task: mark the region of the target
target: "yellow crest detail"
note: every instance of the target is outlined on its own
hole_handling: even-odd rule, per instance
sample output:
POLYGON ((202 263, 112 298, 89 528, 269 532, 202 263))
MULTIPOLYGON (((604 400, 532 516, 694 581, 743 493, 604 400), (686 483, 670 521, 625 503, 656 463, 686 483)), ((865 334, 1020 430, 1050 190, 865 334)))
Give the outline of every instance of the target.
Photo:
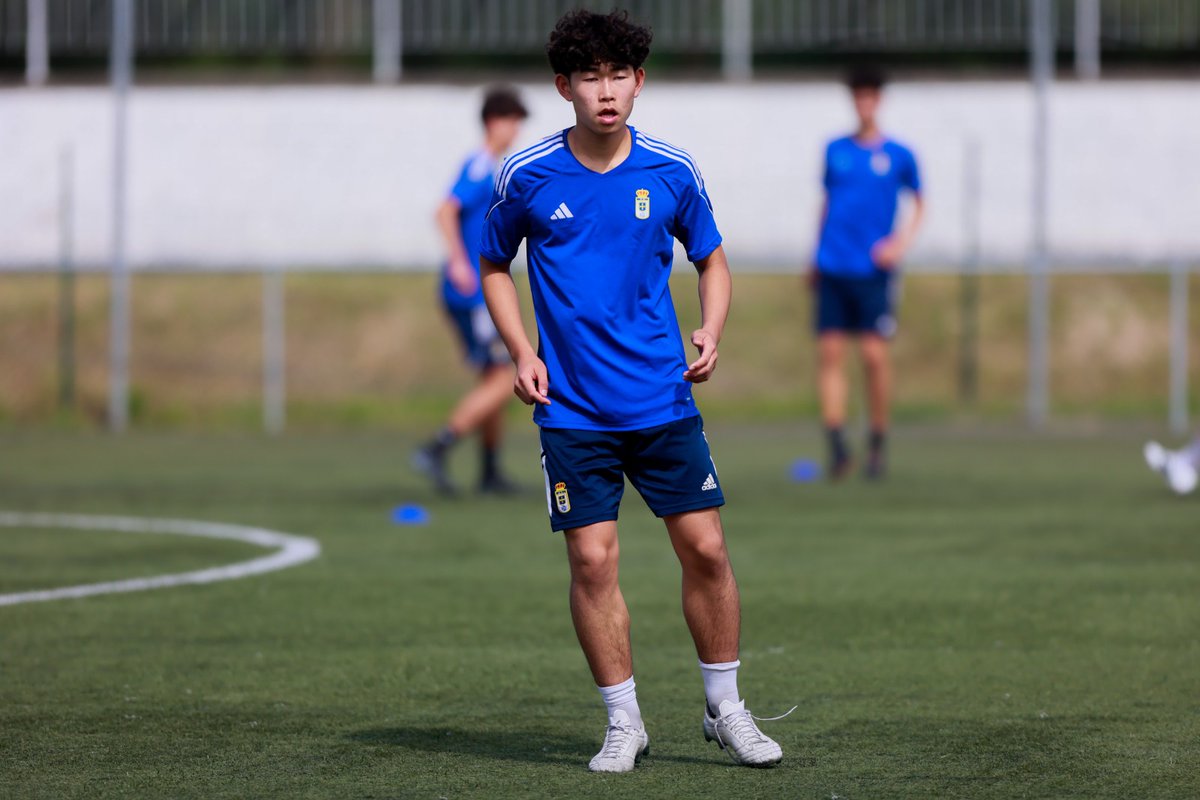
POLYGON ((560 513, 565 514, 569 512, 571 508, 569 497, 565 482, 557 482, 554 488, 554 495, 557 508, 560 513))
POLYGON ((650 192, 646 189, 638 189, 635 193, 635 217, 638 219, 648 219, 650 215, 650 192))

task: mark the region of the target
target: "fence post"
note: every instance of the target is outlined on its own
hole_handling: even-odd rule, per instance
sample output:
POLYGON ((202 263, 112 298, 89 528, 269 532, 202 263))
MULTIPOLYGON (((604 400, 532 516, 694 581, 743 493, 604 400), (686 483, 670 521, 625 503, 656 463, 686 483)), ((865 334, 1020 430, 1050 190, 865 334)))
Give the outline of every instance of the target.
POLYGON ((732 81, 744 81, 752 78, 753 32, 752 6, 750 0, 723 0, 722 15, 722 68, 725 79, 732 81))
POLYGON ((58 331, 59 377, 58 403, 61 411, 74 407, 75 389, 75 319, 74 216, 73 147, 65 144, 60 154, 59 233, 59 327, 58 331))
POLYGON ((1181 256, 1172 261, 1170 268, 1170 380, 1169 425, 1173 434, 1183 435, 1188 431, 1189 422, 1188 374, 1189 292, 1190 270, 1181 256))
POLYGON ((283 271, 278 268, 271 268, 263 272, 262 303, 263 418, 264 428, 268 434, 275 435, 282 433, 286 423, 286 333, 283 271))
POLYGON ((980 215, 981 177, 980 143, 976 136, 971 135, 964 142, 963 228, 964 238, 964 253, 960 283, 960 316, 959 395, 960 403, 974 408, 978 397, 978 354, 979 278, 981 255, 980 215))
POLYGON ((1053 0, 1030 0, 1030 18, 1029 23, 1031 74, 1034 91, 1032 174, 1032 239, 1028 269, 1029 285, 1029 321, 1027 419, 1032 427, 1041 427, 1046 423, 1049 412, 1049 265, 1047 232, 1049 147, 1048 136, 1048 87, 1054 76, 1053 0))
POLYGON ((47 0, 27 0, 26 72, 26 83, 31 86, 41 86, 47 82, 49 73, 48 20, 47 11, 47 0))
POLYGON ((402 74, 402 12, 400 0, 374 0, 373 9, 374 28, 373 33, 373 75, 375 83, 388 84, 397 82, 402 74))
POLYGON ((122 432, 127 428, 129 420, 130 282, 126 250, 126 214, 127 104, 133 66, 132 21, 133 9, 132 0, 113 0, 113 33, 110 57, 111 82, 114 95, 113 161, 112 186, 112 248, 110 282, 110 325, 109 426, 113 432, 122 432))
POLYGON ((1100 77, 1101 65, 1101 15, 1100 0, 1075 0, 1075 30, 1074 43, 1076 76, 1081 80, 1096 80, 1100 77))

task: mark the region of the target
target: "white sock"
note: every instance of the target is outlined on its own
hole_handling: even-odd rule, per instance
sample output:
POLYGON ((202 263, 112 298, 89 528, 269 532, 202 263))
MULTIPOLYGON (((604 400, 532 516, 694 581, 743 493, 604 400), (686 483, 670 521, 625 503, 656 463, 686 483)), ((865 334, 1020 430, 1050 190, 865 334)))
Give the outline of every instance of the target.
POLYGON ((735 661, 709 664, 703 661, 699 662, 709 709, 715 713, 719 713, 721 702, 726 700, 732 703, 738 703, 740 699, 737 686, 737 671, 740 666, 740 659, 735 661))
POLYGON ((624 711, 629 717, 631 725, 637 729, 643 729, 644 725, 636 697, 636 685, 633 676, 617 685, 605 687, 597 686, 606 707, 610 720, 618 710, 624 711))

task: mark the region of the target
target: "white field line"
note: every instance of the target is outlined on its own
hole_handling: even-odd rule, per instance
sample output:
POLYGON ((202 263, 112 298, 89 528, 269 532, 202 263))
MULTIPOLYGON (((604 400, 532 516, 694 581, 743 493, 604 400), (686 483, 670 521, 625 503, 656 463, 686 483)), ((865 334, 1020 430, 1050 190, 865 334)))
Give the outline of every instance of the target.
POLYGON ((1 606, 191 585, 205 584, 248 577, 294 566, 316 558, 321 552, 320 544, 314 539, 266 529, 227 524, 188 520, 45 513, 0 512, 0 527, 37 527, 132 533, 170 534, 239 541, 267 548, 279 548, 275 553, 243 562, 189 572, 0 595, 1 606))

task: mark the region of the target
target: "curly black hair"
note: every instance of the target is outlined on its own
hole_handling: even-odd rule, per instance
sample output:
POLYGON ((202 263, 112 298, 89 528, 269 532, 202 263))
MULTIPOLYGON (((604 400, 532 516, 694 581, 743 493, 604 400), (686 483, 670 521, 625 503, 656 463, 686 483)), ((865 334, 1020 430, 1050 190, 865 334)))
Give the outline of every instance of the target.
POLYGON ((569 76, 573 73, 586 70, 602 64, 635 68, 640 68, 649 54, 652 31, 631 21, 627 12, 615 9, 607 14, 600 14, 583 9, 565 13, 558 21, 547 42, 546 53, 554 73, 569 76))

